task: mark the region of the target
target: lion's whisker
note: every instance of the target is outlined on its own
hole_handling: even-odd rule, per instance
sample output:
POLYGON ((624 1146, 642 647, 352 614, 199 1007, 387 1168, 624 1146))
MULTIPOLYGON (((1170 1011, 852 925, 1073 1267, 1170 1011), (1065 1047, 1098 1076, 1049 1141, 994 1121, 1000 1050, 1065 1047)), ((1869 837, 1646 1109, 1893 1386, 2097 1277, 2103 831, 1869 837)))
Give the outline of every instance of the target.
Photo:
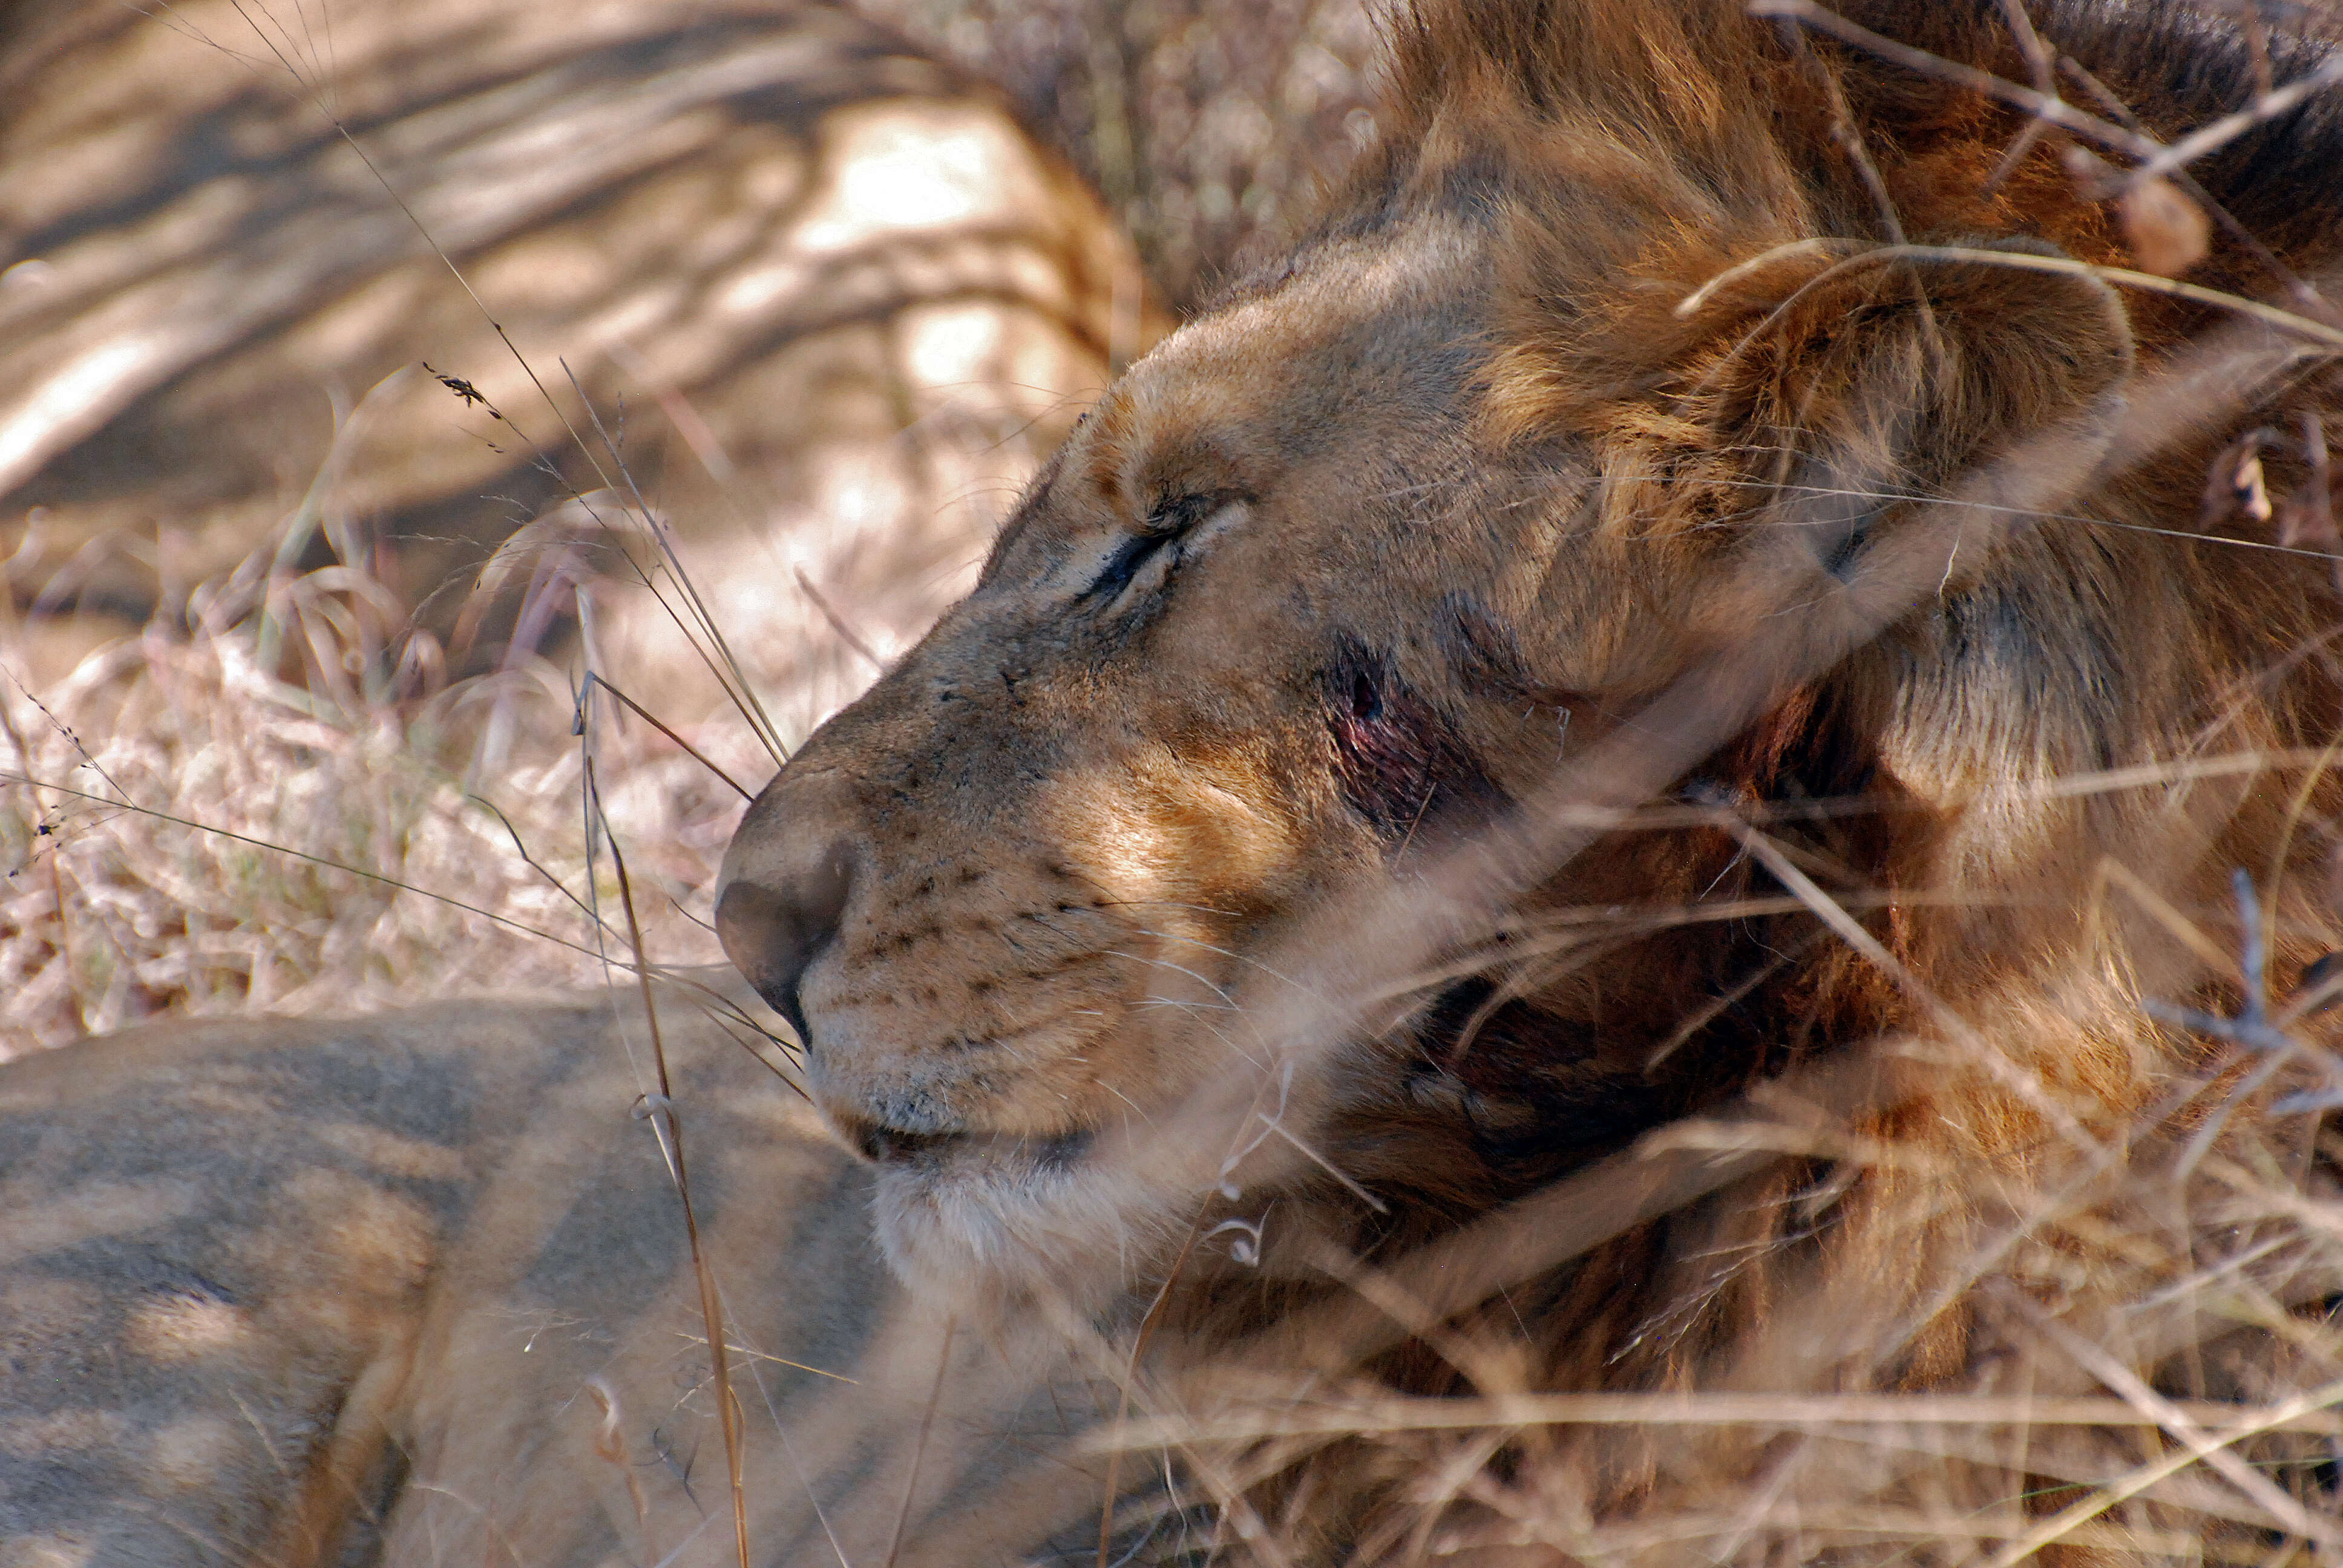
MULTIPOLYGON (((1229 959, 1299 990, 1309 990, 1307 984, 1286 974, 1256 955, 1247 954, 1177 931, 1168 931, 1135 925, 1131 929, 1158 940, 1182 942, 1229 959)), ((1168 906, 1185 909, 1192 906, 1168 906)))

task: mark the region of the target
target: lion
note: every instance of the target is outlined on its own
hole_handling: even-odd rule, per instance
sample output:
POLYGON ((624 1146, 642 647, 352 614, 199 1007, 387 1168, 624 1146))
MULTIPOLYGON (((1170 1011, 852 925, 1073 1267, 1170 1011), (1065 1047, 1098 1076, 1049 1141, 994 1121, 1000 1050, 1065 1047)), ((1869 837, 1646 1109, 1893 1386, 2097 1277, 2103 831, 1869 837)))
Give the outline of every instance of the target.
MULTIPOLYGON (((2320 97, 2162 151, 2276 82, 2326 67, 2324 38, 2251 35, 2188 10, 1871 1, 1835 10, 1715 0, 1424 0, 1399 14, 1379 145, 1312 228, 1123 376, 1036 480, 965 599, 867 694, 815 734, 751 806, 728 852, 717 919, 729 955, 805 1042, 809 1092, 877 1168, 877 1237, 899 1275, 939 1297, 1038 1290, 1139 1302, 1157 1363, 1373 1372, 1403 1389, 1881 1391, 1993 1387, 2046 1300, 2101 1338, 2137 1263, 2066 1234, 2038 1255, 1995 1229, 2121 1166, 2189 1174, 2224 1137, 2308 1149, 2302 1121, 2240 1111, 2237 1026, 2331 941, 2337 588, 2324 431, 2336 417, 2332 326, 2270 317, 2333 267, 2343 116, 2320 97), (1640 1139, 1648 1156, 1767 1094, 1812 1112, 1780 1162, 1634 1204, 1584 1179, 1640 1139), (2120 126, 2025 83, 2087 83, 2120 126), (1354 1288, 1414 1335, 1368 1327, 1335 1300, 1354 1288), (1512 1259, 1483 1221, 1513 1204, 1512 1259)), ((1302 1509, 1298 1561, 1368 1562, 1429 1549, 1421 1468, 1336 1443, 1256 1496, 1302 1509)), ((1722 1483, 1642 1438, 1584 1442, 1487 1507, 1512 1543, 1551 1485, 1581 1523, 1722 1483)), ((2321 1301, 2338 1276, 2303 1268, 2277 1299, 2321 1301)), ((1989 1535, 2033 1529, 2009 1484, 1989 1535)))
POLYGON ((1378 143, 1311 227, 1122 376, 1034 481, 964 600, 757 796, 727 853, 716 922, 729 956, 803 1050, 761 1067, 745 998, 659 1005, 670 1082, 642 1003, 475 1004, 357 1023, 170 1029, 9 1069, 12 1387, 0 1515, 27 1561, 517 1561, 1528 1563, 2159 1558, 2332 1536, 2317 1466, 2226 1452, 2334 1395, 2259 1405, 2343 1279, 2312 1227, 2337 1185, 2318 1135, 2342 686, 2324 429, 2337 411, 2316 286, 2335 261, 2334 111, 2299 92, 2180 160, 2156 150, 2329 58, 2321 40, 2097 4, 1653 0, 1420 0, 1396 15, 1378 143), (2055 1427, 2131 1420, 2147 1446, 2077 1447, 2055 1427))
MULTIPOLYGON (((1010 1561, 1041 1539, 1053 1510, 1024 1503, 972 1528, 960 1519, 1015 1483, 1015 1458, 1063 1435, 1064 1409, 1089 1395, 1047 1334, 955 1332, 952 1306, 910 1299, 870 1242, 870 1171, 818 1121, 765 1009, 729 973, 684 971, 595 994, 471 999, 359 1019, 163 1022, 0 1066, 0 1562, 15 1568, 93 1564, 382 1564, 468 1560, 564 1565, 737 1562, 729 1498, 736 1481, 754 1561, 959 1563, 990 1544, 1010 1561)), ((1052 1465, 1054 1486, 1086 1462, 1052 1465)))

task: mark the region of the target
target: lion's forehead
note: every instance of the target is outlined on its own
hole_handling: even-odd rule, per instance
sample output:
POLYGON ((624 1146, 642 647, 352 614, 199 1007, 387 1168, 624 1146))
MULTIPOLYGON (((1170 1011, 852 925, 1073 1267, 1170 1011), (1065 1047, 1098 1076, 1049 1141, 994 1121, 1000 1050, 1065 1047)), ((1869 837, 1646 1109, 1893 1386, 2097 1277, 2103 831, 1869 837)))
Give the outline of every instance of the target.
POLYGON ((1167 462, 1269 465, 1322 445, 1361 410, 1403 397, 1420 416, 1426 395, 1450 396, 1462 389, 1466 361, 1476 355, 1491 289, 1483 241, 1462 225, 1434 215, 1400 226, 1373 244, 1322 244, 1268 284, 1236 290, 1227 301, 1184 326, 1130 369, 1071 444, 1060 477, 1110 500, 1141 494, 1167 462))

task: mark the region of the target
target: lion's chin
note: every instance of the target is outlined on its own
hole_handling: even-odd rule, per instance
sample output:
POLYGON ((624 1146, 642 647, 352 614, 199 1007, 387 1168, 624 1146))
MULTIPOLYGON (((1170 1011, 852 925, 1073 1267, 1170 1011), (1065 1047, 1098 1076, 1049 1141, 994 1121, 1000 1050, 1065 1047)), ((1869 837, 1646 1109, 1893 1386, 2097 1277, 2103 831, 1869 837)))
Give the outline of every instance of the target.
POLYGON ((883 1162, 873 1196, 876 1230, 886 1260, 896 1275, 916 1292, 961 1304, 985 1300, 1001 1305, 1042 1295, 1059 1296, 1086 1311, 1134 1280, 1172 1229, 1170 1217, 1176 1205, 1115 1162, 1060 1144, 959 1140, 883 1162))

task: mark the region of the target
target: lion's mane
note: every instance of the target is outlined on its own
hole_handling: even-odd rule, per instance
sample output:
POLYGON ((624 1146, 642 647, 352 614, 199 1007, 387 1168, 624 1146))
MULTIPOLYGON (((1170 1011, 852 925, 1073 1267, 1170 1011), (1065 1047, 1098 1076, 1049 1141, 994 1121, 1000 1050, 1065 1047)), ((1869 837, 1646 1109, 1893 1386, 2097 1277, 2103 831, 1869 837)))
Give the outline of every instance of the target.
MULTIPOLYGON (((2155 236, 2064 137, 2025 155, 2025 115, 1966 79, 2030 80, 2021 45, 1994 5, 1847 4, 1842 30, 1753 25, 1735 5, 1423 2, 1399 17, 1381 141, 1311 246, 1393 225, 1413 202, 1487 200, 1501 303, 1481 388, 1483 437, 1516 459, 1565 431, 1601 454, 1594 526, 1686 560, 1765 496, 1834 483, 1893 499, 1950 494, 2095 385, 2127 391, 2095 414, 2114 435, 2049 514, 1997 533, 1863 646, 1774 696, 1755 721, 1676 781, 1650 839, 1600 843, 1520 901, 1487 969, 1448 983, 1412 1017, 1414 1048, 1446 1069, 1437 1097, 1363 1080, 1331 1115, 1330 1157, 1398 1211, 1353 1219, 1343 1241, 1420 1288, 1460 1219, 1537 1256, 1535 1229, 1573 1206, 1635 1208, 1638 1161, 1773 1138, 1790 1154, 1543 1268, 1496 1268, 1483 1304, 1362 1365, 1373 1387, 1447 1396, 1522 1391, 2100 1392, 2106 1368, 2050 1346, 2090 1339, 2164 1388, 2230 1397, 2275 1386, 2288 1353, 2258 1337, 2206 1351, 2220 1307, 2161 1289, 2177 1259, 2228 1252, 2200 1230, 2250 1169, 2332 1191, 2312 1125, 2270 1116, 2272 1060, 2201 1030, 2268 1005, 2299 1040, 2325 1041, 2314 961, 2338 940, 2329 868, 2342 794, 2328 763, 2343 716, 2320 437, 2338 409, 2328 373, 2221 377, 2271 340, 2137 275, 2155 236), (2127 377, 2075 352, 2076 295, 2026 297, 2039 274, 1939 276, 1906 293, 1836 264, 1905 242, 2127 268, 2127 377), (1636 943, 1664 956, 1624 970, 1611 1010, 1657 1048, 1639 1076, 1591 1070, 1583 1018, 1545 1010, 1547 990, 1636 943), (1659 905, 1741 901, 1758 913, 1670 933, 1590 920, 1584 879, 1659 905), (2265 454, 2278 509, 2229 485, 2244 450, 2265 454), (1931 294, 1944 330, 1901 338, 1895 323, 1931 294), (1556 958, 1508 953, 1573 920, 1556 958), (1695 824, 1701 806, 1757 829, 1695 824), (1586 1163, 1657 1125, 1627 1156, 1586 1163)), ((1822 1459, 1791 1439, 1594 1423, 1489 1436, 1477 1532, 1425 1505, 1435 1445, 1389 1440, 1339 1442, 1282 1470, 1255 1448, 1256 1502, 1331 1559, 1371 1561, 1445 1541, 1527 1539, 1494 1518, 1572 1518, 1636 1561, 1675 1561, 1662 1539, 1598 1527, 1713 1512, 1720 1487, 1881 1512, 2046 1516, 2073 1498, 2071 1460, 2022 1463, 1822 1459)), ((2187 282, 2254 299, 2333 271, 2342 115, 2317 99, 2195 162, 2189 196, 2225 227, 2187 282)), ((2050 53, 2167 143, 2253 96, 2253 44, 2196 11, 2078 5, 2031 8, 2050 53)), ((1275 1322, 1359 1323, 1272 1285, 1246 1297, 1217 1281, 1189 1297, 1206 1352, 1303 1342, 1275 1322)), ((1472 743, 1428 725, 1406 762, 1441 790, 1476 789, 1472 743)), ((2337 1275, 2292 1256, 2264 1286, 2273 1310, 2322 1311, 2337 1275)), ((1770 1534, 1750 1503, 1739 1540, 1851 1543, 1828 1523, 1770 1534)), ((2325 58, 2320 38, 2274 40, 2280 81, 2325 58)), ((2154 1551, 2151 1519, 2204 1521, 2147 1509, 2101 1548, 2154 1551)), ((1728 636, 1765 639, 1751 600, 1737 603, 1728 636)), ((1524 634, 1479 625, 1475 656, 1524 634)), ((1455 712, 1458 692, 1427 690, 1424 710, 1455 712)))

